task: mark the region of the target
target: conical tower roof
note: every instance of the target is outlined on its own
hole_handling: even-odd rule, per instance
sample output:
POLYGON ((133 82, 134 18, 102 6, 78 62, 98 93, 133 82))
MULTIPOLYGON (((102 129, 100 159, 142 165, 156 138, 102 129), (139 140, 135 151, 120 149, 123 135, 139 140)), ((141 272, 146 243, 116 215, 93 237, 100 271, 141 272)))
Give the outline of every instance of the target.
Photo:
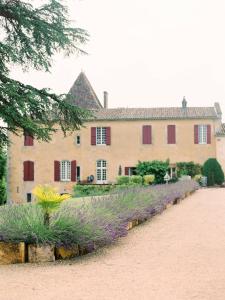
POLYGON ((71 103, 82 108, 89 109, 98 109, 102 108, 102 106, 90 83, 86 76, 84 72, 81 72, 74 83, 69 92, 71 96, 71 103))

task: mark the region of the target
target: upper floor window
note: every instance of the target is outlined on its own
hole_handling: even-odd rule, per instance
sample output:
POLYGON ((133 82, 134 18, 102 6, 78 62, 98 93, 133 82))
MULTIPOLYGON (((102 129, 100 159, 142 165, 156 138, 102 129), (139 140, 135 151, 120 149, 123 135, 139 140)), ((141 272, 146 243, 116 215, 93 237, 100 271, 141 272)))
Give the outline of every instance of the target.
POLYGON ((202 124, 200 125, 195 125, 194 128, 194 140, 195 144, 211 144, 211 125, 202 124))
POLYGON ((65 160, 60 162, 60 177, 61 181, 70 181, 71 179, 71 163, 72 162, 68 161, 65 160))
POLYGON ((207 125, 199 125, 198 128, 199 144, 207 144, 207 125))
POLYGON ((167 128, 167 143, 170 144, 176 144, 176 126, 174 125, 168 125, 167 128))
POLYGON ((150 125, 144 125, 142 128, 142 143, 145 144, 152 144, 152 126, 150 125))
POLYGON ((111 143, 111 128, 109 127, 91 127, 91 145, 110 145, 111 143))
POLYGON ((33 146, 33 136, 31 135, 26 132, 24 132, 24 146, 33 146))
POLYGON ((99 145, 105 145, 106 143, 106 127, 97 127, 96 130, 96 144, 99 145))
POLYGON ((81 144, 81 139, 80 135, 77 135, 76 138, 76 144, 79 145, 81 144))

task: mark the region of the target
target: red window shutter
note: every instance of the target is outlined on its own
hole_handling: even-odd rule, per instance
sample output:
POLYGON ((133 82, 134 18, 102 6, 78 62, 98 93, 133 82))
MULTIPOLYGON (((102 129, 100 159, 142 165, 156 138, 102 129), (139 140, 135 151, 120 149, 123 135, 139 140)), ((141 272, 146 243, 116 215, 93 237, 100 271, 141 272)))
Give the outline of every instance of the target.
POLYGON ((58 161, 54 161, 54 181, 60 181, 60 162, 58 161))
POLYGON ((34 179, 34 162, 30 161, 24 161, 23 165, 24 171, 23 169, 24 175, 24 181, 33 181, 34 179))
POLYGON ((106 127, 106 145, 110 145, 111 143, 111 127, 106 127))
POLYGON ((96 127, 91 127, 91 145, 96 145, 96 127))
POLYGON ((34 162, 30 161, 29 164, 29 181, 34 181, 34 162))
POLYGON ((28 133, 24 133, 24 146, 33 146, 33 136, 29 135, 28 133))
POLYGON ((176 144, 176 126, 174 125, 168 125, 167 128, 167 138, 168 144, 176 144))
POLYGON ((72 160, 74 161, 71 161, 71 181, 76 182, 76 176, 77 178, 76 173, 76 160, 72 160))
POLYGON ((28 181, 29 180, 29 176, 28 178, 29 174, 28 176, 29 171, 28 167, 29 169, 28 161, 24 161, 23 163, 23 167, 24 181, 28 181))
POLYGON ((152 142, 152 126, 150 125, 144 125, 142 129, 142 136, 143 144, 151 144, 152 142))
POLYGON ((207 144, 211 144, 211 125, 207 125, 207 144))
POLYGON ((197 144, 199 143, 199 134, 198 125, 194 125, 194 143, 197 144))
POLYGON ((129 170, 130 168, 129 167, 125 167, 125 175, 128 176, 129 174, 129 170))

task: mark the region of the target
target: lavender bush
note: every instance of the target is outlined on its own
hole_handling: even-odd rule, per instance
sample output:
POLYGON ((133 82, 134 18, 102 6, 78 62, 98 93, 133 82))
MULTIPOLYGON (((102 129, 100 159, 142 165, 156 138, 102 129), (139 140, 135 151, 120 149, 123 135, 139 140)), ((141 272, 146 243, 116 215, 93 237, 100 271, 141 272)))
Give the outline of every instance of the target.
POLYGON ((43 216, 42 212, 38 206, 34 204, 16 205, 7 205, 0 208, 0 240, 15 242, 24 241, 28 243, 37 243, 41 244, 46 243, 62 245, 68 248, 75 244, 85 245, 91 249, 97 246, 100 246, 111 243, 120 237, 125 236, 127 232, 126 228, 129 221, 136 219, 142 220, 149 219, 153 216, 163 211, 166 205, 181 197, 186 193, 198 189, 198 184, 190 179, 172 184, 143 187, 134 187, 116 191, 112 194, 101 197, 95 197, 83 201, 75 199, 69 200, 63 203, 58 211, 52 214, 49 227, 47 229, 43 223, 43 216))

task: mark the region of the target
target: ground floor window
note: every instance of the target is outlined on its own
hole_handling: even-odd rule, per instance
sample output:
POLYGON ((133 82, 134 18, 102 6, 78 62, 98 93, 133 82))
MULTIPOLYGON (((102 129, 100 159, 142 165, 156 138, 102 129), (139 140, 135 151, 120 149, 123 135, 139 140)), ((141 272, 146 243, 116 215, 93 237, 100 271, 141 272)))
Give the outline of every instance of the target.
POLYGON ((127 176, 137 175, 136 167, 125 167, 124 175, 125 174, 127 176))
POLYGON ((60 177, 61 181, 71 181, 71 163, 72 162, 68 161, 65 160, 60 162, 60 177))
POLYGON ((80 166, 78 166, 77 165, 76 170, 77 181, 80 181, 81 179, 81 177, 80 166))
POLYGON ((96 166, 97 167, 96 169, 97 171, 96 170, 97 183, 103 183, 107 181, 107 162, 104 160, 98 160, 96 166))
POLYGON ((31 193, 27 193, 27 200, 28 204, 30 202, 32 202, 32 194, 31 193))

